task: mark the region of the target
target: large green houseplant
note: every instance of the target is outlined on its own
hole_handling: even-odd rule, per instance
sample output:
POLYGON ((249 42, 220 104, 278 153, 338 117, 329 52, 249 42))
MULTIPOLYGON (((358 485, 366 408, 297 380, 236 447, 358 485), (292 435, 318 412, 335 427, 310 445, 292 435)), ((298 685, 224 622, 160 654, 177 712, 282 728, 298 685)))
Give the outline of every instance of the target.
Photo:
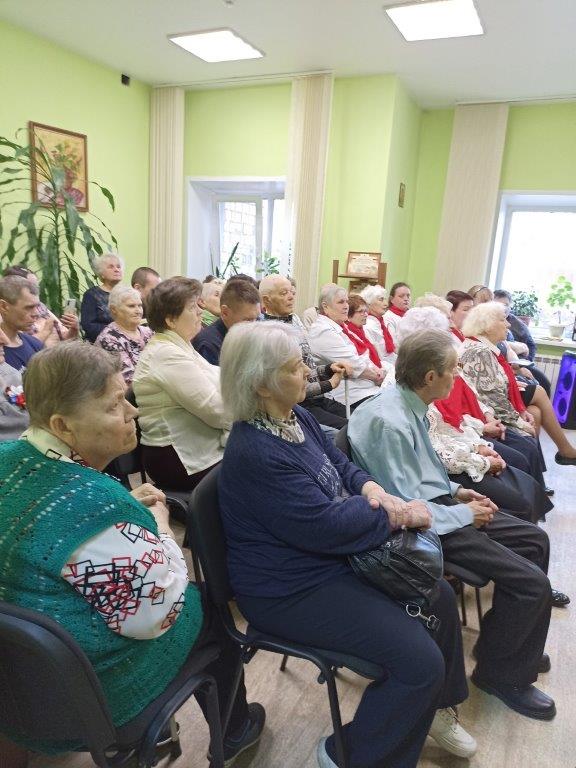
MULTIPOLYGON (((80 215, 73 196, 67 189, 65 165, 57 154, 47 152, 45 148, 19 144, 5 137, 0 137, 0 242, 5 243, 0 254, 0 264, 3 269, 13 263, 23 263, 38 274, 40 282, 40 299, 59 315, 68 296, 79 298, 86 289, 94 284, 95 278, 91 265, 94 257, 106 251, 118 249, 116 239, 106 224, 92 213, 80 215), (32 163, 36 163, 36 176, 43 181, 46 202, 29 202, 32 163), (6 221, 12 222, 6 230, 6 221)), ((98 187, 113 211, 115 207, 114 199, 110 191, 95 182, 90 183, 98 187)))
POLYGON ((538 296, 532 288, 530 291, 515 290, 512 294, 512 312, 527 324, 538 315, 539 308, 538 305, 538 296))

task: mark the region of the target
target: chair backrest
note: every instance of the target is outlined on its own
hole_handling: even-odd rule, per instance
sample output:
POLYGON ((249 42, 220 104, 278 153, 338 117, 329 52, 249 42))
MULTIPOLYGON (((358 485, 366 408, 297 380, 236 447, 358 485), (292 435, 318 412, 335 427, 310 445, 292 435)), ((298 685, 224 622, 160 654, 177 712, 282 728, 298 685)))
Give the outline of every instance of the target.
POLYGON ((220 468, 218 465, 208 473, 195 488, 189 504, 188 527, 189 541, 200 562, 204 576, 209 599, 219 608, 227 605, 234 595, 230 583, 227 562, 227 550, 225 536, 220 513, 218 498, 218 480, 220 468))
POLYGON ((336 446, 351 460, 351 450, 347 435, 348 429, 348 425, 346 424, 338 431, 335 437, 334 441, 336 446))
POLYGON ((73 742, 90 751, 98 765, 105 765, 104 750, 115 743, 116 733, 102 688, 86 655, 68 632, 47 616, 0 600, 0 732, 26 743, 59 744, 63 742, 73 742))

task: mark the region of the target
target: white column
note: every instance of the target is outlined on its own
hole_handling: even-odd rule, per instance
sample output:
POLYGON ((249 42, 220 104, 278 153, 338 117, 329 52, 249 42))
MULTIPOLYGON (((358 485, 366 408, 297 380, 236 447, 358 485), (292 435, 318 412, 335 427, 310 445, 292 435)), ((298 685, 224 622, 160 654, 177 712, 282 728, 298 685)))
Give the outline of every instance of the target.
POLYGON ((184 89, 179 87, 155 88, 151 96, 150 163, 149 257, 149 265, 158 270, 164 278, 182 274, 183 266, 183 236, 184 154, 184 89))
POLYGON ((319 268, 328 144, 333 84, 333 75, 314 75, 295 78, 292 85, 292 98, 286 196, 287 225, 289 234, 288 239, 291 257, 292 275, 297 283, 297 312, 317 302, 319 268))
POLYGON ((490 250, 497 211, 502 161, 505 143, 508 114, 508 104, 489 104, 483 105, 460 106, 456 108, 438 246, 434 291, 442 295, 449 289, 467 290, 472 285, 484 282, 487 278, 490 250))

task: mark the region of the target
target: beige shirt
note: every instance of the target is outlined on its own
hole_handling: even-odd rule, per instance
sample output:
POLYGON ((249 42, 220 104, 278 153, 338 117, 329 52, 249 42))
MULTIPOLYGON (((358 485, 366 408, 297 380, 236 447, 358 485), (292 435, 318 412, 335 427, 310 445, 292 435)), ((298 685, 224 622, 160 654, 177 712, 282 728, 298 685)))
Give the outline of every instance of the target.
POLYGON ((154 335, 141 354, 134 374, 133 387, 139 410, 139 422, 142 432, 143 445, 162 447, 172 444, 188 474, 194 474, 216 464, 222 459, 224 447, 231 424, 225 415, 220 390, 220 369, 208 363, 192 346, 172 330, 154 335))

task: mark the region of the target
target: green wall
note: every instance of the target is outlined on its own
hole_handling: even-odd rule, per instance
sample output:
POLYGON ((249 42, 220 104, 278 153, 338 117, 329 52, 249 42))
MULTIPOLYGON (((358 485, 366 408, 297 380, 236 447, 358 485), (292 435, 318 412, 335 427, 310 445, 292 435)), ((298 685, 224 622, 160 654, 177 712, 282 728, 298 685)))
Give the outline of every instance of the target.
POLYGON ((510 107, 500 189, 511 190, 559 191, 565 190, 576 191, 576 102, 522 106, 510 107))
MULTIPOLYGON (((115 197, 116 213, 112 212, 95 187, 89 187, 90 210, 105 220, 119 241, 119 252, 126 258, 127 272, 148 261, 149 111, 150 87, 133 80, 128 88, 120 83, 120 73, 83 58, 44 40, 0 21, 0 134, 13 139, 16 130, 27 125, 30 120, 86 134, 87 138, 89 178, 109 188, 115 197)), ((19 135, 20 143, 27 143, 27 131, 19 135)))
POLYGON ((287 169, 288 137, 291 97, 291 84, 287 84, 187 92, 185 104, 185 136, 184 171, 186 176, 285 176, 287 169))
POLYGON ((341 271, 344 271, 348 251, 381 251, 381 246, 390 146, 393 123, 393 107, 396 81, 393 75, 336 79, 334 87, 327 172, 319 285, 331 280, 333 259, 339 258, 341 271))
POLYGON ((414 298, 431 289, 433 283, 436 259, 438 234, 440 227, 454 115, 453 110, 436 110, 423 113, 417 167, 416 195, 407 283, 411 285, 414 298))

